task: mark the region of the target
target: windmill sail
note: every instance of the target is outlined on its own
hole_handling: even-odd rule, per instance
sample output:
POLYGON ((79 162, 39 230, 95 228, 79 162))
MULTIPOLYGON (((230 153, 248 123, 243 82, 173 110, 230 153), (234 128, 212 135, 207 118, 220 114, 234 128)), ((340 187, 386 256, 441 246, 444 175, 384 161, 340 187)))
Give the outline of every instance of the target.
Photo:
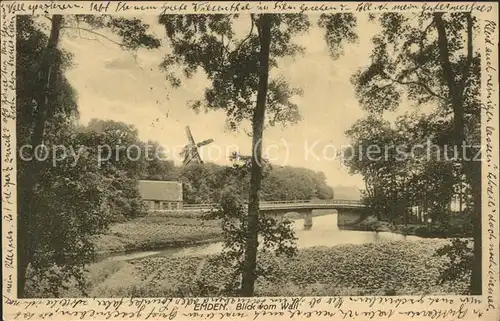
POLYGON ((196 145, 193 137, 189 126, 186 126, 185 128, 186 134, 188 138, 190 145, 196 145))
POLYGON ((186 165, 194 161, 200 164, 204 164, 202 160, 199 153, 198 148, 209 144, 213 142, 213 139, 208 139, 203 141, 196 144, 191 132, 190 127, 186 125, 185 130, 189 143, 185 146, 181 152, 181 156, 184 156, 183 164, 186 165))
POLYGON ((215 141, 212 139, 208 139, 206 140, 205 140, 201 142, 196 145, 197 147, 201 147, 209 144, 215 141))

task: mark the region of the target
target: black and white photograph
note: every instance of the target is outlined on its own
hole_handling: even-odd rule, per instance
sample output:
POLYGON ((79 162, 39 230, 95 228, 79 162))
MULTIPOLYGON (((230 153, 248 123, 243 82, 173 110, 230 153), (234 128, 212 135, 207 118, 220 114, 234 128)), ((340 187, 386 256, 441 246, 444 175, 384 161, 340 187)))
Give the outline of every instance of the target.
MULTIPOLYGON (((324 2, 236 2, 150 3, 156 10, 141 2, 76 2, 63 14, 58 3, 15 17, 15 105, 10 116, 2 98, 2 118, 15 117, 15 129, 9 151, 14 162, 15 198, 2 196, 2 203, 16 204, 14 264, 16 271, 14 298, 175 298, 250 297, 479 296, 487 294, 487 204, 494 201, 497 168, 490 168, 492 149, 485 145, 485 137, 498 129, 483 130, 488 116, 484 93, 498 91, 498 84, 484 83, 488 40, 498 45, 496 24, 489 27, 481 18, 488 4, 447 5, 419 4, 419 10, 375 10, 372 3, 345 5, 324 2), (250 5, 264 7, 270 12, 244 10, 250 5), (86 14, 70 13, 72 8, 85 8, 86 14), (195 11, 179 15, 185 5, 195 11)), ((6 151, 6 138, 2 136, 2 151, 6 151)))

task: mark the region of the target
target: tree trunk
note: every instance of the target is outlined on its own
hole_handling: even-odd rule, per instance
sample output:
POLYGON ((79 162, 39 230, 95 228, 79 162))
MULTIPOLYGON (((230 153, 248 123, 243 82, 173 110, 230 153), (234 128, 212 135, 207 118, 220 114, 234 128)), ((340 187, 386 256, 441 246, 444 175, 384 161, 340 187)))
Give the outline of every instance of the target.
MULTIPOLYGON (((18 244, 18 298, 24 297, 26 278, 26 274, 28 266, 34 253, 34 246, 38 240, 39 227, 35 226, 35 219, 34 215, 35 211, 31 208, 35 194, 34 190, 40 170, 40 165, 38 160, 34 159, 26 163, 26 169, 20 175, 19 182, 18 223, 18 232, 17 236, 18 244)), ((37 107, 31 140, 31 145, 35 147, 43 143, 45 129, 45 125, 47 120, 49 100, 49 93, 54 81, 54 74, 58 64, 55 60, 62 22, 62 15, 52 15, 52 26, 48 42, 41 59, 39 78, 38 92, 33 93, 34 100, 36 101, 37 107)))
MULTIPOLYGON (((443 13, 434 13, 434 20, 438 34, 438 40, 439 52, 443 74, 445 80, 448 88, 448 98, 453 111, 454 129, 455 141, 458 146, 458 150, 462 153, 465 140, 465 131, 464 104, 463 97, 465 85, 469 72, 472 61, 473 50, 472 43, 473 21, 469 12, 467 15, 467 58, 463 74, 459 82, 453 71, 450 61, 445 23, 442 18, 443 13)), ((463 154, 459 154, 459 161, 463 166, 466 175, 469 179, 473 190, 472 194, 474 207, 473 210, 473 240, 474 238, 473 262, 470 285, 471 293, 475 295, 481 294, 482 280, 482 273, 481 262, 482 258, 481 245, 482 241, 481 222, 481 178, 480 169, 478 171, 475 163, 478 163, 480 168, 480 163, 469 158, 466 162, 463 154)))
POLYGON ((463 184, 461 181, 460 185, 459 198, 459 213, 463 214, 463 184))
MULTIPOLYGON (((17 284, 17 294, 18 298, 23 298, 25 294, 26 275, 27 269, 29 264, 32 251, 30 250, 32 241, 30 235, 29 230, 29 220, 28 211, 24 209, 27 207, 23 205, 23 200, 18 203, 18 229, 17 234, 18 248, 17 255, 18 253, 17 266, 18 281, 17 284)), ((22 197, 21 193, 17 194, 22 197)))
POLYGON ((473 238, 474 242, 473 249, 473 258, 471 275, 470 286, 470 291, 472 295, 482 295, 482 230, 481 185, 481 162, 468 161, 466 169, 470 178, 470 182, 472 190, 473 204, 472 222, 473 228, 473 238))
POLYGON ((247 222, 245 257, 242 276, 241 295, 247 297, 253 296, 254 292, 254 285, 256 278, 255 274, 258 243, 259 198, 262 178, 262 142, 268 86, 270 46, 271 38, 271 23, 269 14, 262 14, 259 19, 259 36, 261 48, 259 56, 259 84, 257 96, 256 107, 253 116, 252 164, 247 222))
MULTIPOLYGON (((453 115, 455 142, 459 144, 459 150, 462 151, 462 144, 464 143, 465 135, 464 110, 463 103, 463 93, 456 82, 456 78, 451 65, 447 39, 445 22, 442 19, 443 13, 436 13, 434 20, 436 24, 436 28, 438 33, 438 42, 439 52, 443 74, 445 80, 448 88, 448 99, 453 111, 453 115)), ((461 161, 463 158, 463 154, 458 157, 461 161)))

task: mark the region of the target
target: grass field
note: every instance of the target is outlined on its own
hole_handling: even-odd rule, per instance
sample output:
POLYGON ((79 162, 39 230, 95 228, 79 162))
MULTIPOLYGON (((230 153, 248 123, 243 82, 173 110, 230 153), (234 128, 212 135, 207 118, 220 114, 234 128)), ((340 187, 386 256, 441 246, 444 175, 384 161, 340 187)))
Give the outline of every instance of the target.
MULTIPOLYGON (((279 268, 271 280, 259 279, 256 286, 256 295, 267 296, 394 295, 445 294, 462 294, 466 289, 466 279, 453 284, 437 285, 438 275, 445 259, 433 256, 435 249, 448 241, 442 240, 426 240, 421 242, 400 241, 359 245, 341 245, 329 248, 325 247, 318 247, 299 250, 298 256, 290 260, 267 256, 261 257, 259 262, 266 265, 272 265, 279 268)), ((90 268, 92 288, 89 295, 103 297, 140 296, 156 297, 216 295, 229 277, 228 271, 221 267, 213 266, 208 263, 209 256, 172 258, 162 257, 150 257, 124 262, 102 262, 90 268)))
POLYGON ((210 221, 200 220, 200 213, 178 212, 171 212, 164 215, 150 215, 122 223, 113 224, 107 233, 96 238, 95 245, 99 253, 110 253, 139 250, 153 250, 161 248, 186 246, 213 240, 219 240, 221 236, 220 221, 210 221))

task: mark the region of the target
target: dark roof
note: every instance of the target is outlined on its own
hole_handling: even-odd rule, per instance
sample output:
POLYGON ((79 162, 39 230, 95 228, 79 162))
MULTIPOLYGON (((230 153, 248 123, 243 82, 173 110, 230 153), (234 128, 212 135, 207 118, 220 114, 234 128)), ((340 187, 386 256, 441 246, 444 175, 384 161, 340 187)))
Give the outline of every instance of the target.
POLYGON ((183 201, 182 183, 174 181, 161 181, 139 180, 139 189, 141 197, 145 200, 171 201, 183 201))

